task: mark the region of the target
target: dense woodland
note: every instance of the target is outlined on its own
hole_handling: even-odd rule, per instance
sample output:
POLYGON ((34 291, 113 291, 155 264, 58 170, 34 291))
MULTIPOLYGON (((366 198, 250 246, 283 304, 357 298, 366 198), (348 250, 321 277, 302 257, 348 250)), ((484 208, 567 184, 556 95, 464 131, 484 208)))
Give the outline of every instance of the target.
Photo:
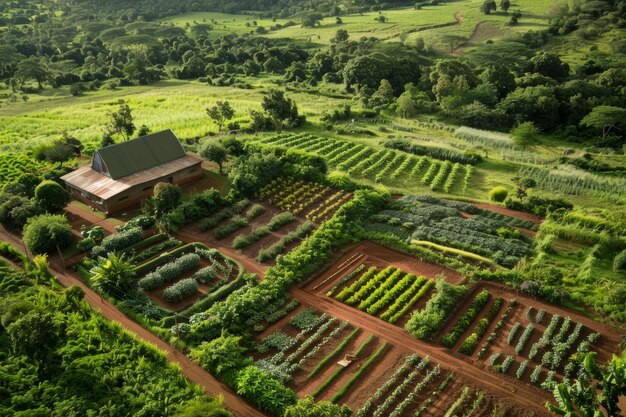
MULTIPOLYGON (((248 35, 231 35, 217 38, 211 37, 212 23, 198 23, 188 30, 150 22, 151 16, 85 16, 72 10, 33 25, 11 25, 0 32, 0 50, 5 59, 0 78, 10 89, 10 99, 19 100, 23 92, 70 85, 72 94, 80 95, 84 91, 136 84, 149 84, 165 78, 198 79, 214 84, 250 88, 238 76, 254 76, 263 72, 282 75, 286 85, 315 87, 320 82, 339 83, 367 108, 379 111, 388 108, 405 117, 421 114, 440 114, 459 124, 485 129, 507 131, 523 122, 532 122, 537 130, 547 133, 556 132, 567 140, 590 143, 598 147, 620 148, 624 143, 622 108, 625 103, 626 75, 618 57, 623 52, 624 41, 613 45, 616 56, 604 59, 588 59, 573 69, 555 54, 540 49, 552 37, 560 37, 575 29, 591 37, 605 25, 621 27, 626 18, 625 4, 617 2, 592 2, 574 10, 559 9, 544 32, 530 32, 515 41, 486 46, 484 52, 463 58, 438 59, 422 45, 382 44, 373 38, 352 39, 348 32, 339 29, 332 45, 318 50, 292 44, 283 39, 271 40, 255 36, 255 32, 281 29, 257 27, 248 35)), ((97 4, 79 3, 78 10, 101 10, 97 4)), ((291 24, 303 24, 307 19, 297 19, 291 24)))

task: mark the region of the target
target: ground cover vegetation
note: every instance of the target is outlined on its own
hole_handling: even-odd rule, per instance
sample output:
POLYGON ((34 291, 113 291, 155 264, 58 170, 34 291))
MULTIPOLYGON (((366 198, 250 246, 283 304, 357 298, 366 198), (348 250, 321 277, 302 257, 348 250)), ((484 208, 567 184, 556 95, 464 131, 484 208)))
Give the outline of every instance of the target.
POLYGON ((230 416, 217 399, 207 398, 199 387, 190 384, 176 367, 168 363, 163 353, 123 331, 119 325, 110 322, 82 301, 84 293, 77 285, 60 291, 58 285, 51 281, 52 287, 46 286, 30 268, 30 260, 19 267, 13 267, 0 259, 2 274, 2 330, 0 339, 2 343, 2 371, 5 394, 0 406, 3 415, 13 415, 30 413, 56 415, 75 412, 87 414, 105 411, 111 415, 126 416, 148 414, 166 416, 186 412, 199 405, 211 416, 230 416), (125 377, 119 380, 115 390, 108 389, 106 384, 97 382, 103 374, 116 374, 123 373, 125 377), (73 393, 70 395, 57 395, 60 391, 73 393), (22 398, 18 405, 16 398, 22 398))

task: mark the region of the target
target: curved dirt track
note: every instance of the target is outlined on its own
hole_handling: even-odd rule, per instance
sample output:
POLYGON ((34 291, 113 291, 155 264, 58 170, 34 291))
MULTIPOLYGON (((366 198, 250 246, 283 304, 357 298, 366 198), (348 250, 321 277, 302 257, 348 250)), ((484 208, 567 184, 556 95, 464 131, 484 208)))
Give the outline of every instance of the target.
MULTIPOLYGON (((226 407, 237 417, 267 417, 265 414, 256 409, 205 370, 196 364, 179 351, 125 315, 112 304, 101 297, 78 278, 64 271, 59 264, 58 255, 50 259, 50 270, 64 287, 68 287, 72 285, 77 285, 82 288, 85 293, 84 300, 109 320, 119 323, 122 327, 142 340, 152 344, 165 353, 169 361, 179 365, 184 375, 193 383, 201 386, 209 396, 222 396, 226 407)), ((23 248, 21 241, 0 226, 0 239, 10 243, 18 249, 23 248)))
POLYGON ((85 292, 85 300, 95 309, 101 312, 106 318, 119 324, 139 338, 154 345, 165 353, 169 361, 178 364, 186 377, 192 382, 202 387, 209 396, 223 396, 224 404, 234 415, 245 417, 253 416, 264 417, 265 415, 245 402, 243 398, 234 393, 230 389, 188 358, 181 352, 159 338, 126 316, 112 304, 105 300, 78 279, 53 267, 52 272, 63 286, 79 285, 85 292))
POLYGON ((493 373, 482 370, 471 365, 464 361, 449 354, 446 348, 432 345, 419 341, 401 328, 353 308, 333 299, 319 296, 310 293, 300 288, 294 287, 288 291, 292 296, 309 305, 321 311, 332 315, 342 320, 347 320, 353 325, 380 336, 397 346, 401 346, 423 356, 428 356, 448 369, 467 378, 475 383, 486 387, 503 398, 509 398, 513 400, 520 406, 527 410, 532 410, 539 415, 547 415, 544 405, 546 398, 530 387, 522 386, 516 386, 514 392, 502 386, 505 381, 500 381, 493 373))
POLYGON ((523 220, 531 221, 536 224, 541 224, 544 219, 540 216, 529 213, 500 206, 495 204, 481 203, 471 203, 475 206, 482 209, 505 215, 523 220))

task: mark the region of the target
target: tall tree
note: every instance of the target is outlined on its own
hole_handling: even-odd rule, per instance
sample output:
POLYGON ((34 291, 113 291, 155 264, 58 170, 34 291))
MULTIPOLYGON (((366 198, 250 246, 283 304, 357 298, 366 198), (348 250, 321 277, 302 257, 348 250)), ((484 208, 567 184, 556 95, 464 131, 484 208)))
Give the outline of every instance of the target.
POLYGON ((504 11, 506 13, 508 13, 508 9, 509 9, 511 4, 510 1, 511 0, 501 0, 500 5, 500 9, 504 11))
POLYGON ((343 29, 339 29, 331 40, 331 42, 336 43, 342 43, 346 42, 349 38, 349 35, 347 30, 343 29))
POLYGON ((227 158, 227 151, 225 147, 218 143, 209 143, 201 150, 200 155, 207 160, 212 161, 218 164, 220 174, 224 173, 223 172, 223 164, 227 158))
POLYGON ((111 120, 107 126, 108 132, 120 134, 127 140, 132 136, 136 129, 136 127, 133 122, 132 112, 128 104, 122 98, 118 102, 119 107, 118 111, 109 113, 111 120))
POLYGON ((530 145, 536 141, 539 131, 532 122, 525 122, 521 123, 513 129, 512 129, 510 133, 513 140, 515 146, 519 148, 524 150, 530 145))
POLYGON ((234 111, 229 102, 230 101, 217 101, 216 105, 206 108, 207 115, 218 125, 218 131, 221 131, 224 123, 232 119, 234 115, 234 111))
POLYGON ((602 134, 603 141, 613 129, 618 130, 622 130, 619 126, 626 124, 626 109, 620 107, 610 106, 598 106, 593 108, 593 110, 581 120, 580 125, 586 127, 601 130, 602 134))
POLYGON ((285 97, 284 92, 276 89, 272 89, 263 97, 262 106, 265 111, 271 118, 277 132, 282 132, 284 121, 297 118, 298 110, 294 101, 289 98, 285 97))
POLYGON ((487 0, 481 5, 480 9, 482 13, 489 15, 492 11, 496 11, 497 7, 495 0, 487 0))
POLYGON ((40 59, 33 56, 21 61, 17 65, 16 75, 22 82, 33 79, 38 83, 38 88, 43 90, 43 83, 49 80, 50 76, 50 72, 49 70, 40 59))
POLYGON ((61 341, 62 325, 50 312, 43 312, 33 309, 15 321, 6 329, 12 344, 15 353, 22 354, 35 361, 39 365, 46 363, 46 359, 60 341, 61 341))

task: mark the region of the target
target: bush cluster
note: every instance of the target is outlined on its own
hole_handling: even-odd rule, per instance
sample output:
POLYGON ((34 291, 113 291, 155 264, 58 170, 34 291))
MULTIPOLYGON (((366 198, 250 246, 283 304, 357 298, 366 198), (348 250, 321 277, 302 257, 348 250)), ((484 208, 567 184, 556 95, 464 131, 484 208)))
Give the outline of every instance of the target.
POLYGON ((199 283, 205 284, 215 279, 217 275, 217 272, 213 266, 207 266, 196 271, 192 278, 199 283))
POLYGON ((62 215, 56 215, 44 214, 29 219, 24 228, 23 237, 23 241, 30 251, 37 254, 50 253, 57 250, 57 248, 62 249, 70 245, 73 238, 72 230, 66 217, 62 215))
POLYGON ((197 293, 198 289, 198 284, 195 279, 191 278, 186 278, 166 288, 163 292, 163 298, 167 301, 171 303, 176 303, 197 293))
POLYGON ((146 215, 142 214, 134 217, 123 225, 115 226, 116 231, 121 232, 127 231, 131 229, 140 228, 146 230, 154 225, 155 222, 153 217, 146 215))
POLYGON ((144 237, 143 231, 139 226, 119 233, 108 236, 102 240, 100 244, 92 248, 92 257, 106 256, 110 252, 123 250, 138 242, 142 241, 144 237))
POLYGON ((405 327, 407 331, 413 334, 419 339, 423 340, 430 339, 448 316, 455 310, 455 306, 460 296, 465 293, 465 287, 461 286, 457 286, 448 283, 444 280, 438 280, 436 284, 436 292, 428 301, 423 309, 416 312, 411 316, 405 327))
POLYGON ((157 288, 165 283, 174 279, 181 275, 183 273, 198 267, 200 264, 200 256, 194 253, 184 255, 174 261, 157 268, 154 272, 148 274, 139 280, 138 284, 141 289, 145 290, 149 290, 157 288))

